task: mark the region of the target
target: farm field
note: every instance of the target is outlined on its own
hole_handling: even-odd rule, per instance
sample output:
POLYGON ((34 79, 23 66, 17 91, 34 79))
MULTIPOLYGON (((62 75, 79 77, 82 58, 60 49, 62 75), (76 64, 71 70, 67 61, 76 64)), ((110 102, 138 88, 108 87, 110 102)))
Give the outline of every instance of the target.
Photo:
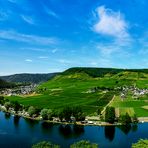
POLYGON ((117 112, 120 112, 117 114, 125 114, 126 112, 129 113, 130 116, 133 116, 135 114, 139 117, 148 117, 148 96, 146 96, 142 97, 137 100, 136 100, 131 97, 124 100, 121 99, 120 96, 116 96, 114 100, 111 105, 112 106, 116 108, 117 112))

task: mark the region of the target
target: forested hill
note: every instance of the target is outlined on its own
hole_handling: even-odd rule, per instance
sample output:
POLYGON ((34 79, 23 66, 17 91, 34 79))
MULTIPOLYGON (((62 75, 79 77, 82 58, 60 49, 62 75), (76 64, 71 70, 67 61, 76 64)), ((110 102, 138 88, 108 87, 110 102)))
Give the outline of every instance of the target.
POLYGON ((92 77, 102 77, 107 74, 111 74, 113 75, 123 72, 135 72, 148 74, 148 69, 124 69, 108 68, 91 68, 87 67, 89 68, 85 67, 87 68, 83 67, 73 67, 75 68, 71 68, 63 72, 62 75, 67 75, 77 73, 85 73, 92 77))
POLYGON ((1 79, 0 80, 0 89, 6 88, 10 88, 15 87, 15 84, 14 83, 10 83, 5 81, 1 79))
POLYGON ((1 76, 0 79, 4 80, 8 82, 12 82, 27 83, 38 83, 47 81, 57 75, 59 73, 50 73, 48 74, 18 74, 6 76, 1 76))

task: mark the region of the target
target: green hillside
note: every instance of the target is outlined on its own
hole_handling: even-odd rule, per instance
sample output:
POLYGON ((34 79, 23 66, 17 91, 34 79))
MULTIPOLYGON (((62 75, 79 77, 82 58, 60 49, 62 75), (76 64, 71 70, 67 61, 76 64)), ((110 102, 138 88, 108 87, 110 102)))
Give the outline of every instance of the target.
POLYGON ((98 108, 102 108, 109 103, 109 102, 113 97, 115 95, 119 95, 119 91, 114 88, 116 88, 122 86, 137 86, 140 88, 148 88, 148 75, 147 70, 128 70, 126 71, 121 69, 89 68, 72 68, 58 75, 52 79, 38 86, 37 90, 37 93, 41 95, 29 96, 30 97, 24 96, 26 97, 14 96, 8 98, 12 100, 17 100, 21 103, 25 105, 30 105, 37 106, 43 108, 59 109, 64 107, 65 106, 73 106, 77 105, 81 106, 84 111, 88 114, 91 114, 97 111, 98 108))

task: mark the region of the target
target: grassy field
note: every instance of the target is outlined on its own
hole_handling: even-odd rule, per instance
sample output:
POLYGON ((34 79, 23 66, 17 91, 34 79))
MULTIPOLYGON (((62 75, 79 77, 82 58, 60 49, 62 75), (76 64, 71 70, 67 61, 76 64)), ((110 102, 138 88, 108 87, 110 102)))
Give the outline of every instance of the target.
POLYGON ((112 106, 118 109, 117 111, 119 111, 119 114, 125 114, 126 112, 130 114, 129 115, 133 116, 135 114, 139 117, 148 117, 148 107, 147 109, 148 103, 148 96, 146 96, 142 97, 137 100, 133 99, 132 97, 128 97, 128 98, 123 100, 118 96, 116 96, 116 97, 112 103, 111 106, 112 106))
MULTIPOLYGON (((57 109, 62 108, 65 106, 73 106, 77 105, 81 106, 84 111, 88 114, 93 114, 97 110, 99 106, 103 107, 109 103, 115 93, 111 91, 107 92, 106 92, 102 90, 106 88, 111 89, 113 89, 120 86, 127 86, 136 85, 140 87, 141 88, 147 88, 148 81, 143 78, 145 76, 145 77, 148 75, 144 75, 142 78, 139 78, 139 75, 132 72, 131 74, 123 72, 115 75, 107 74, 103 77, 100 77, 94 78, 89 75, 85 73, 81 72, 82 73, 71 73, 69 74, 56 76, 55 78, 44 83, 40 85, 37 89, 37 93, 41 95, 31 96, 16 96, 6 97, 10 100, 16 100, 25 105, 28 106, 28 105, 37 106, 41 108, 46 108, 57 109), (96 91, 98 92, 92 93, 88 93, 88 91, 95 87, 99 87, 104 88, 101 90, 96 91)), ((132 115, 135 113, 139 116, 148 116, 148 112, 146 108, 142 107, 148 105, 148 102, 144 101, 148 100, 146 95, 146 97, 136 101, 132 100, 130 97, 125 101, 122 102, 120 98, 117 96, 112 104, 113 107, 119 108, 119 112, 123 113, 127 111, 128 112, 132 115)))

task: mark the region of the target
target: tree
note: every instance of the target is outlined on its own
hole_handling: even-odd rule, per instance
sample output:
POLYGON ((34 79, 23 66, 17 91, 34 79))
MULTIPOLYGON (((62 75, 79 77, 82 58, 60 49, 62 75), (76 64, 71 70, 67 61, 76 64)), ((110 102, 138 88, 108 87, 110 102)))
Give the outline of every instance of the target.
POLYGON ((11 103, 10 102, 6 102, 4 105, 7 111, 8 111, 11 106, 11 103))
POLYGON ((83 112, 81 107, 80 106, 76 106, 72 108, 72 115, 75 117, 76 121, 81 121, 85 120, 85 116, 83 112))
POLYGON ((99 115, 100 115, 103 108, 102 106, 98 106, 97 113, 99 115))
POLYGON ((18 102, 19 101, 13 101, 11 102, 12 106, 17 113, 22 107, 18 102))
POLYGON ((52 114, 53 116, 52 111, 51 109, 48 109, 47 113, 48 115, 48 120, 51 120, 52 118, 52 114))
POLYGON ((29 116, 33 117, 32 116, 36 113, 36 111, 35 107, 31 106, 28 108, 28 112, 29 116))
POLYGON ((5 101, 3 96, 0 96, 0 104, 3 105, 5 101))
POLYGON ((105 121, 110 123, 114 123, 115 117, 115 108, 113 107, 108 107, 106 108, 105 117, 105 121))
POLYGON ((69 121, 72 114, 72 108, 68 107, 65 107, 63 110, 63 115, 66 121, 69 121))
POLYGON ((42 109, 41 111, 41 115, 43 119, 43 120, 47 120, 48 118, 48 109, 42 109))
POLYGON ((60 120, 61 121, 62 121, 64 117, 63 110, 59 110, 58 112, 58 116, 60 120))
POLYGON ((132 119, 133 123, 138 123, 138 119, 135 113, 132 119))
POLYGON ((89 143, 91 142, 83 140, 81 141, 80 141, 71 145, 70 148, 98 148, 98 145, 94 143, 89 143))
POLYGON ((131 121, 132 123, 131 118, 127 112, 125 115, 121 115, 120 118, 119 118, 121 123, 127 125, 131 123, 131 121))
POLYGON ((148 139, 143 140, 145 139, 141 139, 136 143, 132 144, 132 148, 148 148, 148 139))
POLYGON ((32 146, 32 148, 61 148, 59 146, 51 143, 52 142, 43 141, 41 142, 40 142, 32 146))

